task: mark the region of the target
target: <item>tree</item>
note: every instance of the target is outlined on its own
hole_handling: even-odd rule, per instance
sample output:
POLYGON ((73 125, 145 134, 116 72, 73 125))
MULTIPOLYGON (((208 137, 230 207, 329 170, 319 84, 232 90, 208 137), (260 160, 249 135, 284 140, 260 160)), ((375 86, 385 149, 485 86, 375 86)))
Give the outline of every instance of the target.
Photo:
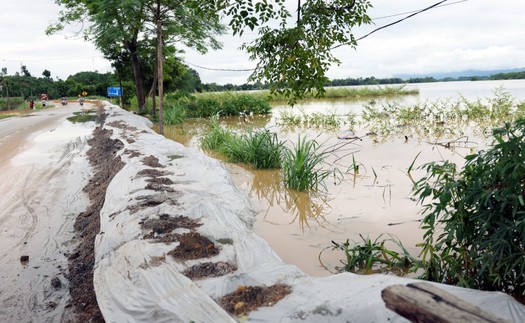
POLYGON ((22 65, 21 68, 21 74, 25 77, 31 77, 31 75, 29 71, 28 71, 26 66, 24 65, 22 65))
POLYGON ((220 32, 220 17, 226 18, 234 34, 241 35, 247 30, 258 30, 259 37, 255 41, 242 45, 257 65, 249 80, 269 83, 272 91, 287 94, 292 104, 307 92, 313 91, 322 96, 327 80, 326 73, 331 66, 339 64, 339 60, 331 53, 334 48, 342 45, 357 46, 357 42, 352 33, 353 27, 372 22, 366 12, 371 5, 368 0, 337 0, 325 1, 321 0, 297 1, 293 20, 291 12, 285 4, 285 0, 264 0, 260 1, 244 0, 188 0, 175 2, 166 0, 54 0, 65 7, 58 24, 50 27, 47 32, 59 31, 65 24, 83 19, 91 21, 91 27, 86 30, 85 35, 109 58, 113 52, 127 51, 130 55, 134 67, 138 101, 142 103, 142 80, 138 52, 140 46, 150 46, 148 39, 157 38, 156 49, 171 43, 180 42, 204 52, 210 46, 219 47, 213 36, 220 32))
MULTIPOLYGON (((49 27, 47 33, 53 33, 59 31, 67 24, 81 20, 88 20, 92 25, 84 31, 85 37, 93 42, 104 54, 109 59, 115 59, 115 53, 127 53, 133 67, 137 98, 140 111, 144 105, 143 82, 144 77, 141 67, 141 58, 139 54, 143 47, 155 53, 160 43, 152 43, 150 39, 157 39, 159 22, 162 28, 163 41, 167 43, 181 42, 202 52, 206 51, 209 47, 214 48, 221 47, 213 36, 224 31, 217 14, 209 15, 208 13, 195 8, 195 1, 180 1, 176 3, 172 1, 162 0, 100 0, 96 1, 88 0, 55 0, 56 3, 65 7, 61 14, 58 23, 49 27)), ((117 60, 115 65, 120 67, 122 60, 117 60)))
POLYGON ((44 77, 49 79, 51 76, 51 72, 49 70, 45 69, 42 74, 44 77))

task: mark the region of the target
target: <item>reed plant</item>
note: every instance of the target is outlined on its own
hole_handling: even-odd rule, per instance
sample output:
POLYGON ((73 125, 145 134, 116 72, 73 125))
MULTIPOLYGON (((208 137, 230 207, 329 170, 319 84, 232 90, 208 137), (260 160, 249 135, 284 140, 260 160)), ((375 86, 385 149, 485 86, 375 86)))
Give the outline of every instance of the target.
POLYGON ((324 186, 324 180, 331 175, 335 171, 322 168, 324 161, 327 156, 327 152, 320 152, 320 146, 316 140, 308 140, 305 135, 303 138, 299 137, 298 142, 290 149, 284 149, 282 167, 283 165, 283 181, 287 187, 300 191, 305 191, 311 189, 317 190, 320 186, 324 186))

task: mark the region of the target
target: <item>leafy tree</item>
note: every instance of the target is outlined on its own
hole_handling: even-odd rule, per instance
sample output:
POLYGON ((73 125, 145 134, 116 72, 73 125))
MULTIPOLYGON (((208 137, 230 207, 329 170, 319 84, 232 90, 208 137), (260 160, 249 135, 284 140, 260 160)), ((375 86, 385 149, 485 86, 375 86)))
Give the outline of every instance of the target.
POLYGON ((77 21, 83 18, 93 23, 84 35, 91 40, 110 58, 113 52, 127 51, 133 63, 137 88, 137 96, 142 106, 141 77, 138 48, 146 45, 146 40, 157 37, 157 50, 166 43, 181 42, 204 52, 208 46, 215 46, 213 35, 220 31, 219 17, 227 19, 234 34, 241 34, 247 29, 253 30, 258 29, 260 38, 243 46, 257 65, 249 80, 270 83, 272 90, 288 94, 291 103, 313 89, 321 96, 327 79, 326 74, 328 69, 340 61, 331 53, 334 47, 348 45, 355 48, 357 43, 352 33, 353 27, 372 22, 365 12, 371 6, 369 0, 334 0, 330 1, 312 0, 304 2, 298 0, 294 19, 284 0, 264 1, 238 0, 190 0, 175 2, 164 0, 54 0, 64 6, 59 22, 48 29, 49 33, 56 31, 68 23, 77 21))
MULTIPOLYGON (((253 42, 243 46, 250 55, 250 59, 258 61, 256 68, 249 80, 256 81, 265 81, 271 83, 271 90, 286 94, 290 99, 290 103, 294 103, 297 98, 301 98, 306 92, 314 90, 321 96, 324 91, 324 86, 327 81, 326 72, 331 66, 340 64, 340 62, 332 53, 333 47, 344 44, 356 48, 357 42, 352 32, 352 27, 370 23, 371 21, 366 12, 370 5, 369 1, 349 0, 336 0, 332 1, 314 0, 304 1, 298 0, 295 25, 288 26, 287 18, 291 15, 284 9, 279 16, 281 21, 279 28, 264 27, 259 30, 259 38, 253 42)), ((237 13, 242 16, 246 13, 242 10, 237 13)))
POLYGON ((51 72, 49 70, 45 69, 42 74, 44 77, 49 79, 51 76, 51 72))
MULTIPOLYGON (((56 3, 64 7, 58 22, 48 28, 47 33, 59 32, 66 24, 88 19, 91 24, 84 32, 85 37, 93 42, 104 54, 109 59, 114 59, 114 66, 122 67, 123 58, 129 58, 132 63, 136 88, 136 94, 140 110, 144 106, 143 73, 141 69, 141 58, 139 54, 142 48, 148 49, 152 52, 159 48, 159 44, 181 42, 202 52, 206 51, 208 47, 218 48, 219 44, 213 36, 223 31, 217 14, 195 9, 195 1, 139 0, 55 0, 56 3), (159 40, 153 48, 150 39, 155 39, 159 40), (163 37, 159 38, 159 30, 163 37), (116 58, 115 53, 121 53, 116 58)), ((159 54, 162 58, 163 51, 159 54)))

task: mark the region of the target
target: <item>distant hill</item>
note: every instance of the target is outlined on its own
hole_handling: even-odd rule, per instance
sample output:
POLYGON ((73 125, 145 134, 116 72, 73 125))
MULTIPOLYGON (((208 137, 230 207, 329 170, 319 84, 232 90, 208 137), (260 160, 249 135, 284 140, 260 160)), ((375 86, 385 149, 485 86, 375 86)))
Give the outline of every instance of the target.
POLYGON ((491 70, 468 70, 457 72, 436 73, 420 74, 397 74, 393 77, 404 79, 417 78, 432 77, 436 79, 442 79, 451 78, 455 79, 465 77, 487 77, 495 74, 504 73, 510 73, 521 72, 525 71, 525 67, 520 68, 507 69, 491 70))

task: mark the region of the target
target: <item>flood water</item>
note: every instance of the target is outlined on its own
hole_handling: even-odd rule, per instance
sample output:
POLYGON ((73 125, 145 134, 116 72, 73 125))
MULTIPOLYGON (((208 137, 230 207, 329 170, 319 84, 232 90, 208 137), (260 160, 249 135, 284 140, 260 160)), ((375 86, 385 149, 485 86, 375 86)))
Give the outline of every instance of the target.
MULTIPOLYGON (((465 130, 468 140, 461 140, 450 149, 436 143, 457 140, 459 136, 454 132, 439 138, 422 136, 401 127, 396 132, 381 138, 365 135, 370 129, 355 127, 351 130, 361 139, 345 140, 337 139, 341 129, 318 129, 278 126, 281 111, 291 111, 305 113, 321 112, 342 115, 349 113, 360 114, 364 105, 370 104, 370 100, 358 101, 307 101, 292 108, 284 105, 277 105, 273 107, 271 116, 262 117, 220 119, 228 127, 243 129, 266 127, 291 145, 296 142, 299 136, 317 140, 325 149, 338 148, 327 158, 325 167, 336 167, 342 175, 325 181, 326 189, 321 192, 302 193, 286 189, 281 182, 280 170, 258 170, 225 162, 236 185, 250 196, 252 204, 257 213, 254 231, 266 240, 284 261, 297 266, 310 275, 323 276, 336 272, 343 258, 342 252, 332 250, 332 241, 341 243, 347 240, 359 242, 361 236, 375 239, 381 235, 385 238, 390 234, 398 238, 413 255, 417 256, 419 252, 416 244, 422 241, 423 231, 419 228, 422 208, 412 193, 413 181, 425 176, 423 170, 413 169, 409 177, 408 170, 415 159, 415 167, 431 161, 450 160, 461 165, 465 156, 486 146, 489 140, 483 133, 471 133, 465 130), (359 165, 359 171, 354 171, 354 165, 359 165)), ((375 99, 375 104, 387 104, 394 101, 403 104, 411 104, 422 101, 457 100, 462 96, 470 100, 490 98, 496 88, 501 87, 512 95, 518 103, 525 100, 525 80, 511 81, 489 81, 410 84, 406 88, 417 88, 421 94, 387 99, 375 99)), ((180 142, 191 149, 198 149, 198 133, 208 125, 205 120, 192 120, 181 126, 165 127, 166 136, 180 142)))

